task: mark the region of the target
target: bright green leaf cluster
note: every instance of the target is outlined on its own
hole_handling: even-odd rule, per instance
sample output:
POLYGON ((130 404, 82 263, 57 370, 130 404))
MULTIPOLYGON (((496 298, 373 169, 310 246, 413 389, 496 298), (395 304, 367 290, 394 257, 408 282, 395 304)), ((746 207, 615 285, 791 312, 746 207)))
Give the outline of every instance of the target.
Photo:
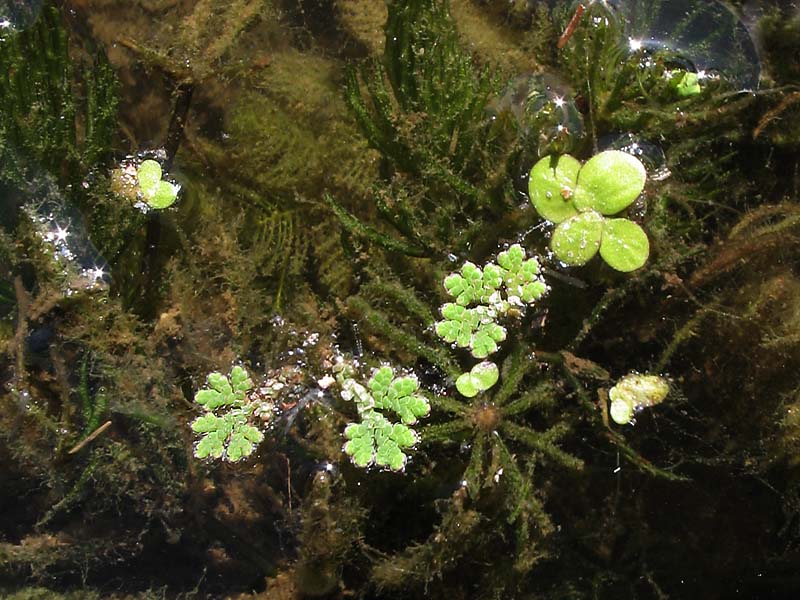
POLYGON ((536 258, 526 259, 525 251, 520 244, 515 244, 499 254, 497 259, 510 303, 513 297, 525 304, 530 304, 542 297, 547 292, 547 287, 542 278, 539 262, 536 258))
POLYGON ((445 278, 444 285, 449 294, 456 298, 456 303, 460 306, 468 306, 472 304, 487 304, 491 302, 494 294, 503 282, 501 270, 496 266, 490 263, 483 269, 468 261, 462 267, 460 273, 452 273, 445 278))
POLYGON ((430 413, 430 404, 424 397, 418 394, 419 384, 415 376, 395 377, 392 367, 384 366, 375 371, 365 387, 350 376, 341 376, 339 380, 342 388, 342 399, 355 402, 360 419, 359 423, 352 423, 346 426, 344 451, 358 467, 366 468, 373 464, 396 471, 403 470, 408 456, 403 452, 417 443, 417 434, 409 427, 430 413), (400 419, 401 423, 392 423, 382 411, 394 412, 400 419))
POLYGON ((506 329, 497 323, 498 318, 506 314, 511 306, 529 304, 542 297, 548 291, 540 273, 540 266, 536 258, 527 258, 521 245, 515 244, 498 255, 497 264, 489 262, 482 269, 471 262, 465 263, 459 273, 452 273, 445 278, 444 286, 448 293, 455 298, 455 302, 446 303, 441 308, 443 320, 436 323, 436 332, 439 337, 462 348, 469 348, 474 357, 482 359, 498 350, 498 344, 506 338, 506 329))
MULTIPOLYGON (((455 302, 445 303, 441 308, 442 320, 435 324, 436 334, 445 341, 462 348, 469 348, 473 357, 483 359, 496 352, 506 337, 506 329, 498 323, 498 319, 506 315, 512 307, 523 307, 541 298, 548 290, 542 277, 540 264, 535 257, 527 258, 525 249, 519 244, 515 244, 498 254, 497 263, 489 262, 482 269, 471 262, 465 263, 459 273, 453 273, 445 278, 444 287, 450 295, 455 297, 455 302)), ((470 398, 490 388, 497 382, 499 375, 496 364, 485 360, 457 378, 456 387, 461 394, 470 398)))
POLYGON ((503 341, 506 337, 506 330, 495 322, 496 314, 491 308, 483 306, 468 308, 452 303, 443 304, 441 311, 444 319, 436 324, 436 333, 448 343, 454 343, 459 347, 465 348, 469 347, 474 357, 483 358, 497 351, 499 342, 503 341))
POLYGON ((143 161, 137 170, 137 182, 142 196, 146 203, 153 208, 158 209, 166 208, 172 205, 176 200, 180 186, 171 183, 167 181, 162 180, 162 170, 160 165, 156 160, 148 159, 143 161))
POLYGON ((622 212, 642 193, 646 180, 646 171, 643 164, 635 156, 619 151, 611 150, 598 153, 583 165, 570 155, 549 156, 542 159, 533 166, 529 179, 529 192, 532 203, 542 217, 557 224, 550 244, 557 258, 570 265, 583 265, 598 253, 612 268, 624 272, 636 270, 646 263, 650 251, 648 238, 639 225, 625 218, 606 218, 622 212))
POLYGON ((208 387, 198 391, 195 396, 195 402, 202 406, 207 412, 193 421, 191 426, 193 431, 201 436, 195 447, 194 456, 201 459, 209 457, 236 462, 250 455, 264 438, 263 433, 256 427, 250 424, 250 419, 257 404, 249 401, 248 394, 255 386, 244 368, 238 365, 233 367, 229 377, 215 371, 207 376, 208 387))

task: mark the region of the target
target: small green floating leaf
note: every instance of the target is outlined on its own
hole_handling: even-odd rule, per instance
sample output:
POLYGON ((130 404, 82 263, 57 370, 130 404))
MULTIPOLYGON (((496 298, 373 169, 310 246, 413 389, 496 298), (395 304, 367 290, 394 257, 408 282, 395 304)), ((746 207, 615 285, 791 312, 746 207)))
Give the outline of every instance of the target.
POLYGON ((392 431, 389 438, 395 441, 400 448, 410 448, 417 442, 417 438, 413 430, 402 424, 396 424, 392 426, 392 431))
POLYGON ((625 376, 609 391, 609 398, 612 402, 617 401, 623 401, 628 403, 635 409, 650 407, 663 402, 669 392, 669 383, 665 378, 655 375, 633 373, 625 376))
POLYGON ((369 434, 355 437, 347 442, 344 447, 344 451, 352 460, 354 464, 362 468, 369 466, 372 463, 374 454, 373 439, 369 434))
POLYGON ((603 259, 613 268, 622 272, 630 272, 642 267, 648 259, 650 250, 649 241, 646 234, 639 225, 627 219, 620 218, 606 220, 603 230, 602 240, 599 251, 603 259))
POLYGON ((157 186, 154 194, 150 197, 146 199, 148 205, 156 209, 163 209, 169 207, 176 201, 177 197, 178 187, 166 181, 160 181, 157 186))
POLYGON ((223 405, 227 404, 226 397, 216 390, 202 389, 197 392, 194 398, 197 403, 204 406, 209 410, 213 410, 223 405))
POLYGON ((561 223, 578 213, 572 201, 581 165, 579 161, 570 155, 552 155, 543 158, 536 163, 531 170, 529 178, 529 192, 530 198, 536 210, 543 218, 556 223, 561 223))
POLYGON ((485 361, 473 367, 470 372, 472 376, 475 380, 480 390, 484 391, 489 389, 495 385, 499 379, 499 369, 496 364, 490 361, 485 361))
POLYGON ((597 252, 600 247, 603 233, 604 219, 600 214, 594 211, 588 211, 573 217, 559 224, 554 231, 551 241, 551 246, 557 258, 567 264, 577 266, 586 264, 597 252))
POLYGON ((690 97, 701 93, 702 91, 697 73, 686 71, 676 71, 673 75, 670 81, 678 96, 682 98, 690 97))
POLYGON ((470 372, 461 374, 456 381, 456 388, 462 395, 468 398, 472 398, 479 393, 487 390, 496 384, 499 378, 499 369, 495 363, 489 361, 485 361, 473 367, 470 372))
POLYGON ((498 350, 498 343, 506 339, 506 329, 492 321, 481 325, 472 337, 470 345, 472 355, 476 358, 480 359, 484 358, 498 350))
MULTIPOLYGON (((249 439, 248 434, 251 428, 246 427, 235 431, 232 434, 226 450, 226 455, 229 461, 236 462, 251 455, 255 448, 254 442, 249 439)), ((258 441, 263 440, 263 436, 258 441)))
POLYGON ((393 471, 401 471, 405 466, 407 458, 405 454, 400 449, 397 443, 390 439, 387 440, 380 444, 375 455, 375 462, 378 466, 387 467, 393 471))
POLYGON ((613 215, 627 208, 641 193, 644 188, 647 174, 644 165, 635 157, 622 151, 610 150, 595 155, 584 164, 578 175, 577 186, 573 200, 578 211, 594 210, 604 215, 613 215))
POLYGON ((162 170, 160 165, 156 160, 148 159, 142 162, 137 171, 137 178, 140 189, 142 193, 145 197, 152 197, 156 192, 162 177, 162 170))
POLYGON ((633 407, 628 402, 618 399, 611 402, 609 411, 612 419, 615 423, 622 425, 630 423, 634 414, 633 407))
POLYGON ((232 390, 229 382, 227 376, 224 375, 218 372, 212 372, 207 377, 208 384, 215 390, 224 395, 230 394, 232 390))
POLYGON ((246 392, 253 388, 253 383, 244 367, 237 365, 233 367, 230 376, 230 381, 234 390, 238 391, 246 392))

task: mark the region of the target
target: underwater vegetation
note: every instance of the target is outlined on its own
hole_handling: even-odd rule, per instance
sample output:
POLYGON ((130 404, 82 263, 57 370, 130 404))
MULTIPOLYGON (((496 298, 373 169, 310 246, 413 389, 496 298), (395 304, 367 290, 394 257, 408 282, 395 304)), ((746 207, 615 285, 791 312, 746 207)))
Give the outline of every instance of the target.
POLYGON ((754 17, 721 3, 686 0, 497 3, 468 0, 360 0, 133 2, 83 1, 0 5, 12 26, 0 29, 0 192, 4 208, 0 236, 0 480, 0 595, 11 597, 408 598, 662 598, 795 597, 800 559, 800 282, 795 272, 800 256, 800 136, 794 124, 798 99, 798 14, 772 3, 754 17))

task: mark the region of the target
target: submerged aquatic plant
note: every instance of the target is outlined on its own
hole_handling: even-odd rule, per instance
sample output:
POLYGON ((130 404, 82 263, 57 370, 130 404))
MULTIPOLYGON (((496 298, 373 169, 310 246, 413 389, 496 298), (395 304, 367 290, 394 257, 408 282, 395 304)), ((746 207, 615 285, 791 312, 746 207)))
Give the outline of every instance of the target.
POLYGON ((502 379, 497 365, 487 362, 481 363, 460 377, 456 384, 463 396, 474 398, 471 402, 463 402, 441 397, 432 398, 434 405, 446 415, 442 421, 423 428, 420 433, 424 444, 460 444, 469 449, 469 459, 461 476, 462 486, 473 501, 502 489, 499 509, 506 511, 506 521, 513 526, 517 552, 513 567, 523 573, 545 553, 539 543, 553 531, 553 526, 539 496, 538 488, 532 480, 537 465, 554 465, 559 468, 582 469, 583 462, 560 447, 560 440, 570 432, 569 422, 561 413, 552 424, 548 417, 556 403, 560 391, 555 383, 536 374, 537 363, 526 344, 517 342, 502 365, 502 379), (550 424, 541 429, 532 425, 528 415, 533 411, 550 424), (501 378, 503 383, 490 395, 479 393, 492 387, 501 378))
POLYGON ((194 456, 201 459, 209 457, 236 462, 252 454, 256 446, 264 440, 264 434, 260 429, 250 424, 255 412, 262 412, 262 401, 248 397, 254 386, 253 382, 244 368, 238 365, 233 367, 228 377, 218 372, 213 372, 207 376, 208 387, 198 391, 195 396, 195 402, 204 408, 206 413, 193 421, 190 428, 201 437, 195 447, 194 456))
POLYGON ((639 225, 626 218, 607 218, 621 212, 633 203, 643 190, 646 179, 646 169, 637 158, 624 152, 611 150, 597 154, 582 166, 578 160, 569 155, 544 157, 531 168, 529 180, 529 192, 532 203, 542 217, 557 224, 550 244, 557 258, 570 265, 584 265, 599 252, 602 258, 614 269, 625 272, 636 270, 644 265, 649 255, 649 239, 639 225))
POLYGON ((388 366, 383 366, 375 371, 365 387, 355 379, 352 367, 341 361, 337 375, 343 400, 355 402, 360 422, 347 424, 344 434, 346 441, 343 449, 356 466, 366 468, 373 464, 396 471, 402 470, 408 460, 405 451, 417 444, 418 436, 410 426, 430 413, 430 405, 427 399, 418 393, 419 383, 415 375, 395 377, 394 370, 388 366), (393 422, 385 416, 384 412, 393 412, 400 418, 400 422, 393 422))
MULTIPOLYGON (((0 129, 0 181, 9 181, 17 184, 30 181, 43 169, 57 177, 59 181, 79 182, 88 170, 108 155, 112 137, 116 128, 117 80, 106 58, 98 53, 92 65, 85 64, 71 58, 69 36, 62 23, 58 8, 46 5, 41 11, 33 25, 24 31, 15 31, 7 25, 1 26, 0 51, 0 129)), ((84 189, 75 185, 75 192, 84 189)), ((2 18, 8 23, 6 12, 2 18)))

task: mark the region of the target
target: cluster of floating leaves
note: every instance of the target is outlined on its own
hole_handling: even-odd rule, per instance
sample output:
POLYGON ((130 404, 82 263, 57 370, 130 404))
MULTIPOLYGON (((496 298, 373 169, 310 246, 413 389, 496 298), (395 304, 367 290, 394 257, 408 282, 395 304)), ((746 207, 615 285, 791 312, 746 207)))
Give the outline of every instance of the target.
POLYGON ((632 155, 619 151, 609 150, 597 154, 583 165, 570 155, 548 156, 537 162, 531 170, 529 184, 530 198, 538 213, 544 218, 556 224, 551 243, 555 256, 566 264, 576 266, 584 265, 598 253, 614 270, 629 272, 644 266, 650 253, 648 237, 638 224, 618 215, 635 201, 643 190, 647 175, 643 164, 632 155))
POLYGON ((161 163, 153 158, 142 158, 138 156, 130 156, 121 162, 118 168, 111 172, 111 182, 112 190, 118 195, 128 199, 138 208, 144 212, 154 209, 158 210, 168 208, 174 204, 181 189, 180 185, 163 178, 161 163))
POLYGON ((430 413, 430 405, 427 399, 419 393, 419 382, 415 375, 396 376, 392 368, 385 365, 375 370, 365 386, 359 382, 353 365, 341 360, 336 364, 336 379, 340 386, 342 399, 355 404, 360 421, 347 424, 344 434, 346 440, 343 449, 357 467, 366 468, 373 465, 395 471, 403 470, 408 459, 406 452, 418 442, 418 436, 411 426, 430 413), (400 419, 398 423, 386 416, 393 413, 400 419))

